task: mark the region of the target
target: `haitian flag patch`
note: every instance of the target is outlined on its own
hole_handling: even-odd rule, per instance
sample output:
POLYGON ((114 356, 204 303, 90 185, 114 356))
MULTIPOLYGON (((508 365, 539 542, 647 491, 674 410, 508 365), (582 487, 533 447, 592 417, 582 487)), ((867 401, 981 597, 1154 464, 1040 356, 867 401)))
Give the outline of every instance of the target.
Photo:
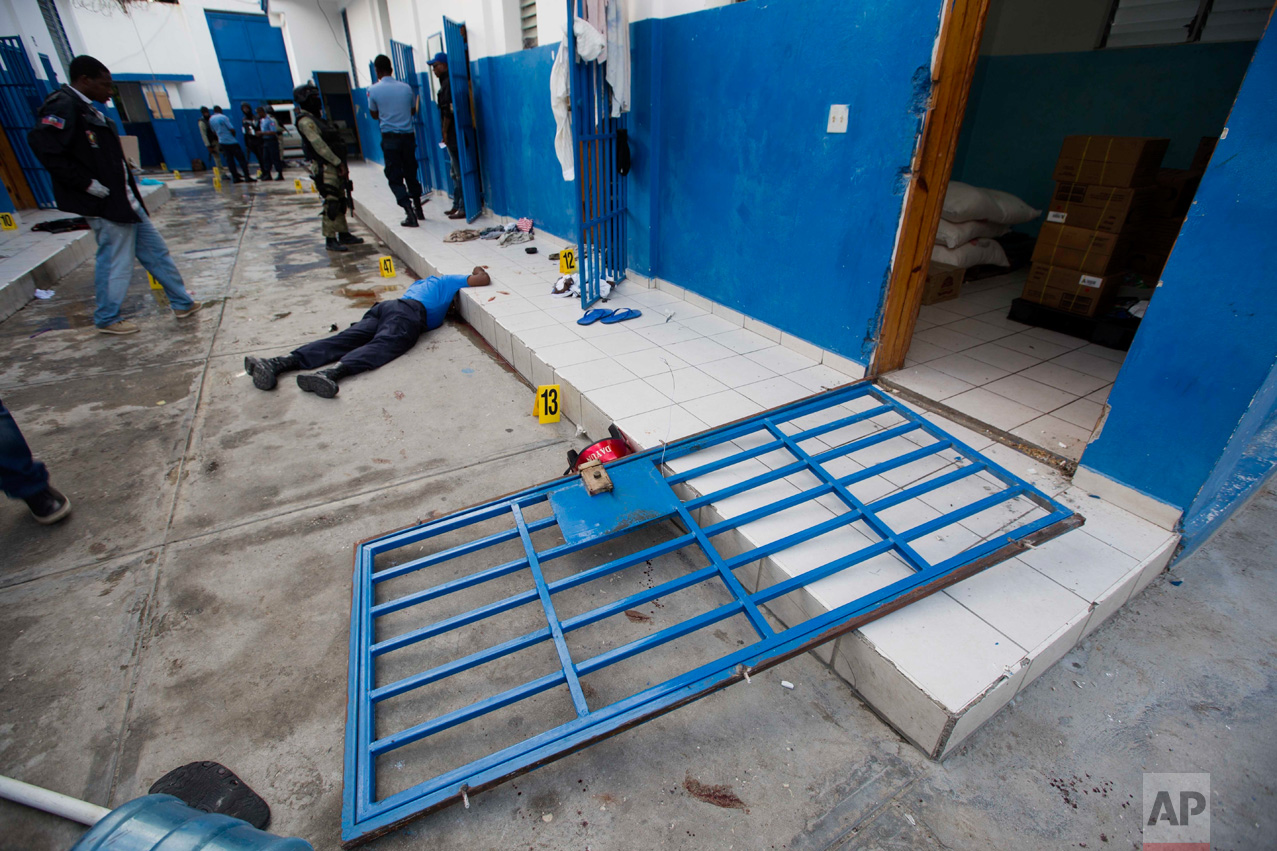
POLYGON ((56 115, 51 114, 43 117, 41 122, 42 124, 54 127, 60 130, 64 128, 65 124, 64 120, 60 117, 56 115))

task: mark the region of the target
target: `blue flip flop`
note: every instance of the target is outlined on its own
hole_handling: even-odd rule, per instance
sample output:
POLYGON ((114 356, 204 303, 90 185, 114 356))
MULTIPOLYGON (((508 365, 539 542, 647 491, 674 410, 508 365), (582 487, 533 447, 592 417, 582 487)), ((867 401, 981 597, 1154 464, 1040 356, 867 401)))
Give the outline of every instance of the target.
POLYGON ((609 309, 591 309, 584 314, 581 318, 577 320, 577 324, 582 325, 589 325, 600 320, 607 322, 609 317, 611 317, 616 311, 609 309))
POLYGON ((625 308, 612 311, 610 316, 602 317, 601 321, 605 324, 614 324, 642 316, 641 311, 631 308, 625 308))

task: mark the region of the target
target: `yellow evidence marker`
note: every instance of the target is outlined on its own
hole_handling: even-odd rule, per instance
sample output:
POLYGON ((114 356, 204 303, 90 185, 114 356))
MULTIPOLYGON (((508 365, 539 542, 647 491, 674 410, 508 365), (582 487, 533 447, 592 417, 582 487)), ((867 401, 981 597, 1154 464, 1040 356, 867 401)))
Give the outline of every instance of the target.
POLYGON ((560 422, 560 384, 538 386, 536 393, 534 407, 534 415, 537 416, 540 424, 555 423, 560 422))
POLYGON ((294 182, 296 194, 303 194, 304 191, 301 179, 296 177, 294 182))
POLYGON ((561 275, 574 274, 577 270, 577 257, 576 250, 572 248, 560 250, 559 259, 559 270, 561 275))
POLYGON ((12 214, 7 212, 5 213, 0 213, 0 230, 17 230, 18 228, 15 218, 12 214))
POLYGON ((384 256, 378 259, 381 277, 394 277, 396 273, 394 267, 393 258, 389 256, 384 256))
POLYGON ((155 293, 155 297, 158 303, 162 306, 169 305, 167 295, 164 291, 162 286, 154 276, 148 272, 147 276, 150 287, 155 293))

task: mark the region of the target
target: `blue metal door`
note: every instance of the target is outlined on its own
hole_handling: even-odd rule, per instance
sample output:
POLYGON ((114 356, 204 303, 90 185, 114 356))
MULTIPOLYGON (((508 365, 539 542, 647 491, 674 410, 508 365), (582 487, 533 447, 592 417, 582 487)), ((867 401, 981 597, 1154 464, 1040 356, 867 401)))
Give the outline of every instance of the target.
POLYGON ((417 110, 412 120, 420 181, 424 192, 429 192, 432 187, 429 165, 429 143, 424 120, 429 97, 421 98, 421 78, 416 71, 414 53, 412 46, 391 40, 392 62, 396 79, 406 83, 412 88, 416 98, 417 110))
POLYGON ((1081 524, 1083 519, 872 385, 861 381, 606 465, 613 490, 591 497, 580 478, 562 479, 359 544, 356 550, 352 607, 342 840, 348 845, 364 842, 410 819, 469 796, 780 663, 1081 524), (789 567, 770 569, 768 560, 779 554, 789 567))
POLYGON ((470 223, 481 214, 483 205, 480 186, 477 137, 472 106, 467 46, 464 22, 457 23, 444 16, 443 24, 458 150, 459 165, 466 218, 470 223))
POLYGON ((239 104, 245 102, 255 107, 269 100, 291 100, 294 85, 282 36, 279 30, 271 26, 266 15, 259 15, 206 11, 207 20, 230 103, 227 112, 236 116, 239 104))
MULTIPOLYGON (((618 130, 625 128, 626 114, 616 118, 611 115, 611 94, 605 79, 605 64, 601 62, 582 62, 577 55, 574 27, 568 26, 568 45, 571 71, 569 75, 573 144, 578 205, 577 228, 579 255, 579 278, 582 309, 587 308, 600 297, 600 283, 605 280, 624 280, 626 267, 626 178, 617 172, 618 130)), ((603 4, 588 4, 581 0, 568 0, 568 21, 579 17, 606 33, 606 21, 590 21, 587 14, 603 4)))
POLYGON ((29 147, 26 136, 34 124, 37 110, 52 87, 37 78, 25 52, 19 36, 0 37, 0 121, 22 172, 38 205, 43 208, 55 207, 51 178, 29 147))

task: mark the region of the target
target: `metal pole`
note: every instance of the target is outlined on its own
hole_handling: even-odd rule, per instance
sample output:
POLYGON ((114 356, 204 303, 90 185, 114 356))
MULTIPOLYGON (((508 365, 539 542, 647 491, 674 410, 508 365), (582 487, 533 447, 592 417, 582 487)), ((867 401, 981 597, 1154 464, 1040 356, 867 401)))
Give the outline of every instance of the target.
POLYGON ((111 812, 110 810, 66 795, 4 776, 0 776, 0 797, 74 821, 91 826, 95 824, 111 812))

